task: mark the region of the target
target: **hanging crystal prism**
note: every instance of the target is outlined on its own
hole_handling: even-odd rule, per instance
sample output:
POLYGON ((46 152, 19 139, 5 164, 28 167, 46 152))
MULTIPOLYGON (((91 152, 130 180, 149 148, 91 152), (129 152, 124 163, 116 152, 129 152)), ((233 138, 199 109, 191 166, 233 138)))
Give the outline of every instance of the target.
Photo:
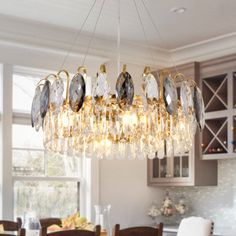
POLYGON ((173 79, 169 76, 164 79, 163 89, 164 87, 164 99, 166 107, 167 112, 171 115, 176 113, 177 111, 177 105, 178 99, 177 90, 173 79))
POLYGON ((77 112, 79 111, 83 104, 85 96, 86 88, 85 81, 83 75, 79 73, 77 73, 73 78, 71 81, 69 89, 69 103, 72 110, 72 111, 77 112))
POLYGON ((41 91, 39 86, 38 86, 35 91, 35 93, 32 104, 31 109, 31 122, 33 128, 34 126, 37 132, 39 129, 42 125, 42 120, 40 112, 40 103, 41 91))
POLYGON ((41 93, 40 100, 40 113, 42 118, 44 118, 48 110, 50 95, 50 85, 51 85, 49 80, 46 80, 41 93))
POLYGON ((197 122, 199 126, 200 130, 203 130, 205 123, 205 112, 204 103, 201 91, 196 85, 194 88, 194 94, 193 98, 194 104, 195 113, 197 122))
POLYGON ((152 101, 155 100, 157 101, 159 98, 159 87, 155 78, 151 73, 147 73, 149 74, 143 76, 143 82, 142 86, 145 98, 146 98, 148 103, 154 102, 152 101))
POLYGON ((101 70, 97 77, 96 82, 93 88, 93 97, 95 101, 97 101, 101 99, 103 100, 107 100, 108 97, 110 92, 110 88, 107 82, 107 77, 106 70, 104 65, 102 65, 100 69, 102 69, 101 70))
POLYGON ((63 101, 64 83, 62 79, 60 77, 56 79, 55 79, 52 84, 50 90, 50 102, 51 108, 54 112, 58 113, 60 110, 61 105, 62 107, 63 101))
POLYGON ((117 101, 120 107, 121 108, 125 110, 125 109, 130 107, 132 105, 134 94, 134 87, 131 75, 127 72, 125 71, 125 67, 118 77, 116 84, 116 93, 117 101))

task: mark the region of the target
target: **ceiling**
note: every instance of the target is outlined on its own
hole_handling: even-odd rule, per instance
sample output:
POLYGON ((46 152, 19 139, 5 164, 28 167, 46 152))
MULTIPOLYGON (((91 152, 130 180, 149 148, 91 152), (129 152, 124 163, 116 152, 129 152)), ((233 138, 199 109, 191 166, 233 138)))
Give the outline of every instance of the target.
MULTIPOLYGON (((147 38, 151 46, 170 50, 207 40, 217 37, 236 32, 236 0, 172 0, 143 0, 150 12, 159 30, 159 35, 153 26, 141 0, 136 0, 137 5, 140 12, 147 38), (181 14, 171 12, 170 9, 177 7, 184 7, 188 10, 181 14)), ((23 19, 30 22, 34 21, 69 29, 76 32, 80 27, 94 1, 95 0, 4 0, 0 0, 0 14, 23 19)), ((120 0, 121 4, 121 43, 130 42, 141 44, 146 44, 146 42, 133 0, 120 0)), ((102 12, 96 31, 96 36, 104 37, 115 41, 117 33, 118 0, 106 0, 102 12)), ((103 1, 104 0, 96 0, 95 6, 84 28, 85 33, 92 32, 103 1)))

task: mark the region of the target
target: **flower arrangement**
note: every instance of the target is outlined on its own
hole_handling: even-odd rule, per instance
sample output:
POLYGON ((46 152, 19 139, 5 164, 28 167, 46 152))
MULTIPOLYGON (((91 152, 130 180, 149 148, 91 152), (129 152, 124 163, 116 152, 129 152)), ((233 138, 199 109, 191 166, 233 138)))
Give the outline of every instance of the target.
POLYGON ((48 228, 49 231, 56 231, 72 229, 80 229, 92 231, 94 230, 94 225, 88 222, 86 218, 85 217, 81 217, 79 212, 76 213, 66 218, 62 219, 62 225, 61 227, 57 225, 52 225, 49 227, 48 228))
POLYGON ((188 208, 186 204, 185 203, 185 199, 182 195, 179 201, 175 206, 173 203, 173 202, 170 197, 168 191, 165 196, 161 206, 160 209, 158 208, 156 204, 152 204, 148 211, 148 216, 149 216, 153 219, 160 215, 167 217, 170 217, 174 215, 175 213, 175 212, 181 215, 185 214, 188 210, 188 208))
POLYGON ((160 211, 154 203, 153 206, 152 204, 148 211, 148 216, 150 216, 153 220, 158 216, 161 214, 160 211))
POLYGON ((178 214, 179 213, 181 215, 183 215, 187 212, 188 208, 185 203, 184 197, 182 196, 179 201, 178 204, 175 205, 175 208, 178 214))
POLYGON ((174 213, 174 209, 172 201, 170 197, 169 198, 169 193, 167 192, 162 204, 161 209, 160 208, 161 213, 163 216, 167 216, 168 217, 173 215, 174 213))

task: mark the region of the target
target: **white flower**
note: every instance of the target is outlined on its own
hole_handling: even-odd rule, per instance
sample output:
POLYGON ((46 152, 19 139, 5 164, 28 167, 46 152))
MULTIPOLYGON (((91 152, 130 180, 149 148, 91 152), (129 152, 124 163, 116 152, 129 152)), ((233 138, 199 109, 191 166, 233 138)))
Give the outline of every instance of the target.
POLYGON ((160 212, 158 208, 154 205, 152 205, 149 210, 148 212, 148 216, 153 217, 151 218, 155 218, 160 215, 160 212))

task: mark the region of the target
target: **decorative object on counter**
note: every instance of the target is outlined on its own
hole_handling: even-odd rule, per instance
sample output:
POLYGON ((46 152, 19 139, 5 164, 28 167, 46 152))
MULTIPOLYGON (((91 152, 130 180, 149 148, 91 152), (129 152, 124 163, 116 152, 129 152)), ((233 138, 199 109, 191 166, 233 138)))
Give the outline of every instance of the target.
POLYGON ((100 205, 96 205, 94 206, 95 212, 95 225, 100 225, 101 227, 102 234, 106 234, 107 236, 111 236, 112 234, 112 228, 110 222, 110 213, 111 205, 103 205, 105 206, 100 205))
POLYGON ((166 195, 162 203, 161 209, 160 210, 162 215, 168 217, 173 216, 175 210, 173 204, 173 203, 169 195, 169 192, 166 192, 166 195))
MULTIPOLYGON (((193 79, 185 77, 182 73, 174 73, 168 70, 159 71, 156 79, 149 66, 144 69, 142 86, 143 92, 142 96, 135 95, 133 78, 124 65, 120 73, 120 24, 118 24, 117 45, 118 50, 117 60, 119 76, 116 83, 115 94, 110 93, 105 65, 101 65, 100 70, 93 88, 89 85, 91 81, 84 66, 80 66, 72 79, 68 71, 63 69, 56 73, 47 76, 38 83, 32 105, 31 116, 31 123, 37 132, 42 125, 44 140, 44 146, 46 150, 85 157, 109 158, 114 157, 118 159, 125 157, 129 159, 160 158, 164 158, 166 153, 185 153, 191 151, 197 125, 201 131, 204 125, 204 105, 201 91, 193 79), (63 95, 64 87, 63 82, 63 76, 66 81, 65 92, 65 99, 63 95), (180 84, 180 95, 178 98, 177 85, 180 84)), ((143 1, 144 8, 154 27, 158 31, 147 6, 143 1)), ((81 65, 85 63, 94 35, 92 35, 81 65)), ((78 33, 81 32, 95 4, 93 4, 78 33)), ((94 28, 95 32, 105 1, 103 1, 94 28)), ((142 20, 138 7, 134 1, 141 26, 142 20)), ((71 52, 71 50, 67 53, 61 68, 63 68, 65 61, 71 52)), ((70 48, 76 44, 76 39, 70 48)), ((118 19, 120 20, 120 13, 118 19)))
POLYGON ((156 204, 153 203, 149 209, 148 212, 148 216, 149 216, 153 219, 151 220, 155 220, 157 216, 158 217, 160 214, 161 216, 161 213, 156 204))
POLYGON ((178 214, 183 215, 188 211, 188 208, 186 204, 185 197, 182 195, 179 200, 178 204, 175 205, 175 209, 178 214))
POLYGON ((93 224, 89 223, 85 217, 81 217, 79 212, 76 213, 61 220, 62 221, 62 225, 61 227, 55 224, 48 227, 48 231, 54 232, 55 231, 65 230, 70 229, 81 229, 86 230, 93 231, 95 226, 93 224))

